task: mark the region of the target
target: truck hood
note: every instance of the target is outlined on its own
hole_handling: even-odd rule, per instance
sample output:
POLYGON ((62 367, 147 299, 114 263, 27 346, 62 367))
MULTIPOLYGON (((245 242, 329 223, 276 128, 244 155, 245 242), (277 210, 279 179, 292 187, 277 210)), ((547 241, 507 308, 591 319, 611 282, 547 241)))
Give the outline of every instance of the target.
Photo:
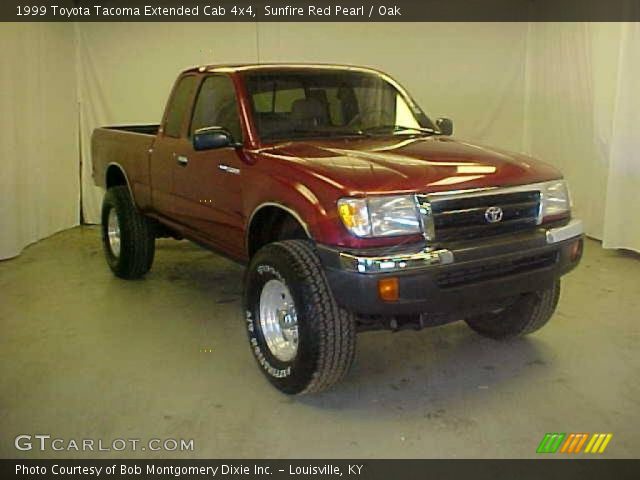
POLYGON ((562 177, 559 171, 547 164, 523 155, 469 143, 449 137, 434 137, 417 138, 397 137, 387 137, 317 141, 298 141, 276 145, 262 149, 259 154, 295 165, 300 172, 308 174, 328 183, 350 195, 374 193, 428 192, 458 190, 499 186, 512 186, 556 179, 562 177))

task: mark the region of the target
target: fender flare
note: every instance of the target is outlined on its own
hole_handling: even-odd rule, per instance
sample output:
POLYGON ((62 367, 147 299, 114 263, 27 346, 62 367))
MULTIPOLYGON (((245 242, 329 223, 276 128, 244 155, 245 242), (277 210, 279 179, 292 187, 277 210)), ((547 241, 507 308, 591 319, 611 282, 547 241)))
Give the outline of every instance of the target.
POLYGON ((115 162, 111 162, 105 167, 104 180, 105 190, 108 189, 108 185, 107 180, 109 170, 113 167, 117 168, 121 173, 125 179, 125 183, 129 191, 132 201, 135 206, 135 199, 128 176, 124 168, 119 163, 115 162))
POLYGON ((264 202, 260 204, 255 208, 253 210, 246 224, 245 235, 245 248, 248 253, 249 249, 249 238, 251 230, 251 227, 253 220, 258 213, 265 208, 270 207, 275 207, 285 212, 293 217, 300 225, 309 239, 313 240, 313 237, 307 223, 297 211, 290 207, 282 203, 269 201, 270 202, 264 202))

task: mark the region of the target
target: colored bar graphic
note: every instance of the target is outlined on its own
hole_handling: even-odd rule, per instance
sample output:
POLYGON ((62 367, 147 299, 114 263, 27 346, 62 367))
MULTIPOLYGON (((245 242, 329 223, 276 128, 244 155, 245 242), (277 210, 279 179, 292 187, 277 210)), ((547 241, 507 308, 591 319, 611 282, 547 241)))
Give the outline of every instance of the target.
POLYGON ((568 434, 562 433, 546 433, 543 438, 538 447, 535 453, 553 453, 576 454, 580 453, 586 442, 586 446, 584 453, 600 454, 604 452, 612 438, 613 434, 609 433, 594 433, 589 439, 590 433, 572 433, 568 434))

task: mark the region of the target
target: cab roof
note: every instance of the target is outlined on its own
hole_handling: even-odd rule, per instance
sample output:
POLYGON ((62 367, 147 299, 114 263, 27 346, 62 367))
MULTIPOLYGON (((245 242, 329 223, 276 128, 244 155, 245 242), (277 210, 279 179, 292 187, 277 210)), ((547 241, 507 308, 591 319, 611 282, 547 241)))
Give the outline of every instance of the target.
POLYGON ((197 66, 187 69, 182 73, 201 72, 234 72, 263 70, 284 70, 288 69, 303 70, 307 69, 310 70, 316 69, 333 70, 358 71, 380 74, 384 73, 373 68, 350 65, 339 64, 305 63, 247 63, 245 64, 217 64, 197 66))

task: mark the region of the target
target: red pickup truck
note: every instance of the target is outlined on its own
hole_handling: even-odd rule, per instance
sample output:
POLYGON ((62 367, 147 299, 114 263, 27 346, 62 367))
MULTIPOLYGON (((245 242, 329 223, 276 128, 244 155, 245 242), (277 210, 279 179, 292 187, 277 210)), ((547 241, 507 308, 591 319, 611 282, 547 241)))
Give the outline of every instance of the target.
POLYGON ((560 292, 560 277, 578 264, 582 251, 582 223, 572 218, 567 184, 555 168, 526 156, 453 139, 450 119, 430 120, 403 87, 386 74, 367 68, 330 65, 206 65, 181 72, 176 82, 160 125, 124 126, 96 128, 91 141, 95 184, 106 188, 102 211, 102 238, 108 265, 117 276, 128 279, 142 277, 153 265, 155 237, 187 238, 248 265, 244 282, 244 315, 251 348, 262 371, 275 387, 288 394, 318 392, 342 379, 354 359, 356 332, 377 329, 423 328, 462 319, 479 334, 499 340, 526 334, 541 328, 553 314, 560 292))

